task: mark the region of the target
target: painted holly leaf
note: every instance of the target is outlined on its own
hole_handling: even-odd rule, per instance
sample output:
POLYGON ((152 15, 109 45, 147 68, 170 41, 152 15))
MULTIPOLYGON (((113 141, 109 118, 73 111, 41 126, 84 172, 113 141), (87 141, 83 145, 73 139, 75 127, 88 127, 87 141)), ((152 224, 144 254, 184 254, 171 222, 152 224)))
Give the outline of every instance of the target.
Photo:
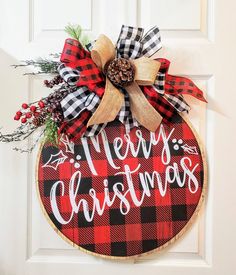
POLYGON ((69 153, 74 154, 74 148, 75 144, 69 140, 68 136, 66 135, 65 135, 61 137, 60 140, 61 142, 65 147, 66 152, 69 153))
POLYGON ((65 156, 62 150, 61 150, 56 154, 51 154, 50 158, 49 159, 42 167, 49 167, 55 169, 53 170, 57 170, 57 169, 59 165, 64 163, 67 158, 66 154, 65 156))
POLYGON ((196 146, 190 146, 186 144, 185 144, 181 146, 185 153, 186 152, 190 154, 198 155, 198 152, 196 146))

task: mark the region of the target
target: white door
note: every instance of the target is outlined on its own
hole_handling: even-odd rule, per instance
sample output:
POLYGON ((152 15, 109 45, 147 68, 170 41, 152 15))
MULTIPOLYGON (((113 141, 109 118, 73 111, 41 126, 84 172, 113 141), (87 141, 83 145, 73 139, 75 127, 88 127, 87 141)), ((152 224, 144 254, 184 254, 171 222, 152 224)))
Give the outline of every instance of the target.
POLYGON ((42 274, 46 275, 57 274, 122 274, 159 274, 172 275, 185 274, 232 275, 236 274, 235 259, 236 233, 236 223, 235 214, 236 208, 234 170, 236 148, 235 143, 235 106, 236 98, 234 88, 236 54, 235 50, 236 6, 235 0, 222 1, 217 0, 49 0, 0 0, 0 103, 0 126, 7 132, 17 127, 12 117, 22 102, 39 98, 49 92, 42 86, 42 78, 22 76, 23 70, 15 70, 9 65, 17 63, 21 60, 62 51, 65 35, 62 28, 69 22, 78 23, 93 37, 100 33, 105 33, 115 40, 122 24, 138 25, 146 28, 156 25, 160 26, 164 48, 157 54, 172 61, 170 73, 189 76, 204 90, 209 102, 207 107, 202 103, 192 100, 190 118, 206 146, 209 166, 209 186, 205 204, 196 222, 186 234, 176 243, 161 253, 155 253, 149 256, 122 263, 99 259, 72 248, 55 233, 42 214, 36 194, 34 174, 36 152, 29 156, 11 151, 12 145, 0 144, 0 275, 42 274))

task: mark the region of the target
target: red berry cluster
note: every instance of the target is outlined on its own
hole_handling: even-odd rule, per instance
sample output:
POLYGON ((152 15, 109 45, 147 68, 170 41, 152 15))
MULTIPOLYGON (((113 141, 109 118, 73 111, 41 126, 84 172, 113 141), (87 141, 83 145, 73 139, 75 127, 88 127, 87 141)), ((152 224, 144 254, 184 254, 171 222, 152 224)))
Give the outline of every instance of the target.
POLYGON ((37 105, 30 105, 30 107, 27 103, 23 103, 22 105, 22 109, 16 112, 14 119, 14 120, 18 121, 21 120, 21 123, 25 124, 28 120, 39 116, 42 111, 45 107, 45 103, 41 100, 42 101, 39 101, 37 105))

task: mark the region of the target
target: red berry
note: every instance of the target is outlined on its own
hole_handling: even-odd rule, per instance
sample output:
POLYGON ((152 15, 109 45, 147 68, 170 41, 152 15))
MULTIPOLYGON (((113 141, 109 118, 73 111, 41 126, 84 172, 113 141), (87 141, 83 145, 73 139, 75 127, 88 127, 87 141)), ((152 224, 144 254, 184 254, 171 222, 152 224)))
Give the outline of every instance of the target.
POLYGON ((26 118, 31 118, 32 116, 32 115, 29 111, 26 115, 26 118))
POLYGON ((36 117, 37 117, 41 114, 39 112, 35 112, 34 115, 36 117))
POLYGON ((37 108, 36 106, 32 105, 30 108, 31 113, 32 112, 35 112, 37 108))
POLYGON ((23 102, 22 107, 23 109, 27 109, 29 107, 28 104, 24 103, 23 102))
POLYGON ((40 108, 44 108, 45 106, 44 102, 43 101, 39 101, 38 104, 40 108))
POLYGON ((22 116, 22 112, 21 111, 17 111, 16 114, 17 116, 21 117, 22 116))
POLYGON ((16 114, 14 118, 14 120, 18 121, 19 119, 20 121, 20 116, 16 114))
POLYGON ((21 120, 21 121, 23 124, 27 122, 27 120, 24 116, 21 120))

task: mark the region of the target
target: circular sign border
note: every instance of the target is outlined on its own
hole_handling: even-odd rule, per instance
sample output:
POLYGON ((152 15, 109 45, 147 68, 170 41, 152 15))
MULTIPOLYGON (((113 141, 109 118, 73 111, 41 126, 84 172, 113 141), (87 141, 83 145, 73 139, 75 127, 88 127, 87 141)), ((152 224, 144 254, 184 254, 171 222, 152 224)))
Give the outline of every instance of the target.
POLYGON ((206 157, 204 149, 202 143, 198 134, 194 128, 191 122, 183 115, 179 114, 185 122, 189 127, 197 141, 201 154, 203 165, 204 173, 204 177, 201 195, 199 201, 195 210, 191 217, 186 224, 181 230, 180 232, 167 242, 161 246, 147 252, 135 255, 129 256, 110 256, 97 253, 87 250, 74 243, 68 238, 64 235, 57 228, 50 218, 44 207, 40 194, 39 187, 38 174, 40 158, 43 147, 45 143, 44 140, 40 145, 39 150, 37 154, 36 161, 36 169, 35 173, 36 181, 36 191, 38 199, 40 203, 40 207, 47 221, 57 234, 70 245, 90 255, 110 260, 126 260, 135 259, 149 255, 158 252, 162 251, 174 243, 183 236, 186 231, 190 228, 198 216, 204 201, 207 189, 208 175, 208 169, 206 157))

